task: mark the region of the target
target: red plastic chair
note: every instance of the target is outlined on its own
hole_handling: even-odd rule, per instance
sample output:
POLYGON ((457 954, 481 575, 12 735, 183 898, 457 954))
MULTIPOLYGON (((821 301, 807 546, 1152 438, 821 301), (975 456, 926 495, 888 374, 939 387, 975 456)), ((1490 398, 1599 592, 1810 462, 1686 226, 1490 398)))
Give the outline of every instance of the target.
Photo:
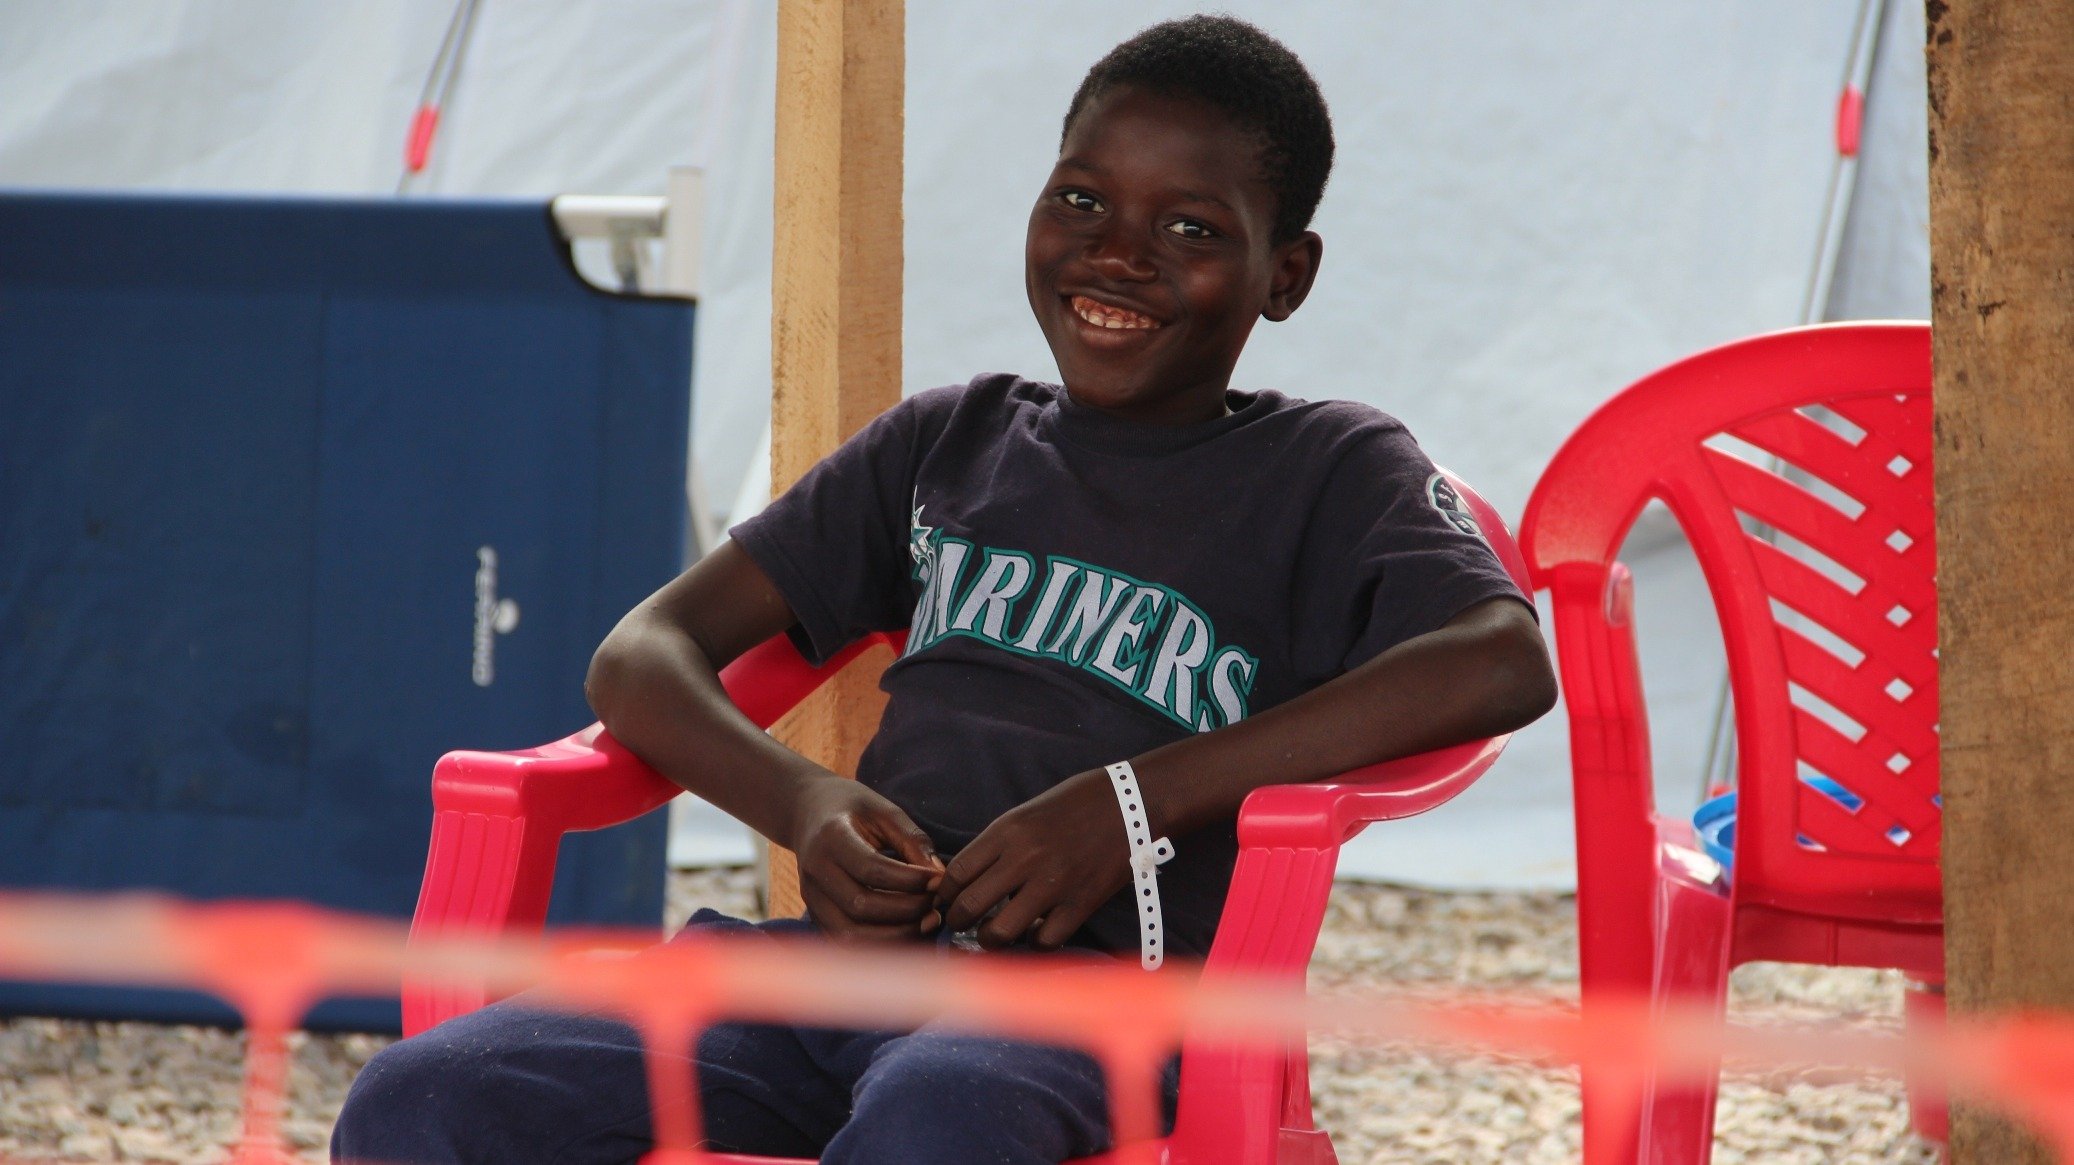
MULTIPOLYGON (((567 831, 603 828, 657 808, 679 792, 595 725, 562 741, 518 753, 455 752, 440 759, 432 779, 435 818, 427 870, 411 932, 414 939, 542 928, 560 836, 567 831)), ((1204 977, 1224 974, 1302 982, 1325 909, 1340 846, 1372 822, 1409 817, 1436 807, 1468 787, 1495 761, 1508 738, 1498 737, 1355 770, 1333 781, 1263 787, 1246 798, 1237 822, 1240 853, 1204 977)), ((1179 1110, 1167 1160, 1255 1165, 1328 1165, 1336 1160, 1329 1136, 1313 1124, 1304 1046, 1272 1051, 1191 1045, 1184 1046, 1179 1110)), ((822 669, 811 668, 781 635, 752 650, 721 673, 728 693, 753 721, 767 727, 871 641, 855 645, 822 669)), ((412 1034, 489 1002, 486 991, 404 983, 404 1032, 412 1034)), ((1514 579, 1525 588, 1527 575, 1517 547, 1494 509, 1449 474, 1514 579)), ((709 1154, 721 1165, 775 1164, 775 1159, 709 1154)), ((1112 1162, 1109 1153, 1087 1162, 1112 1162)))
MULTIPOLYGON (((1581 971, 1587 1012, 1596 997, 1649 991, 1657 1000, 1721 1009, 1731 967, 1755 960, 1900 969, 1926 981, 1942 982, 1930 352, 1927 324, 1825 325, 1778 332, 1714 348, 1651 374, 1608 401, 1561 447, 1531 496, 1522 537, 1535 585, 1549 589, 1571 734, 1576 817, 1581 971), (1647 727, 1633 635, 1631 578, 1615 557, 1630 526, 1650 498, 1663 500, 1685 530, 1709 584, 1726 643, 1739 753, 1732 878, 1701 853, 1689 823, 1654 814, 1647 727), (1861 800, 1852 810, 1807 781, 1819 774, 1861 800)), ((1650 1084, 1628 1146, 1586 1143, 1588 1159, 1703 1162, 1711 1155, 1715 1081, 1699 1087, 1650 1084)), ((1584 1105, 1613 1104, 1610 1081, 1585 1075, 1584 1105)), ((1918 1128, 1934 1134, 1936 1118, 1918 1104, 1918 1128)))

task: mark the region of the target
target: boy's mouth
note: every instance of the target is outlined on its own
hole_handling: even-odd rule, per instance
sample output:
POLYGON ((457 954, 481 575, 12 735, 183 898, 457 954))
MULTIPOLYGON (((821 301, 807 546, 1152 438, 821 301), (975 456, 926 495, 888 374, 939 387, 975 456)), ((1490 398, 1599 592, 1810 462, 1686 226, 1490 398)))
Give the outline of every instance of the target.
POLYGON ((1135 311, 1102 303, 1084 295, 1071 295, 1068 300, 1072 311, 1082 320, 1092 326, 1110 330, 1152 330, 1162 326, 1160 321, 1135 311))

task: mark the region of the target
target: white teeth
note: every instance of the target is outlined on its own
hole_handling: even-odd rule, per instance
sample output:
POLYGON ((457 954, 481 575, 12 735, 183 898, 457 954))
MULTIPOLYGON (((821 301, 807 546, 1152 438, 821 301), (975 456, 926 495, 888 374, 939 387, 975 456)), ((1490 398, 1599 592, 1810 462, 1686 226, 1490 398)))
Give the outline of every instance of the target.
POLYGON ((1113 330, 1149 330, 1159 326, 1158 322, 1134 312, 1108 306, 1083 296, 1073 296, 1070 304, 1078 316, 1091 325, 1113 330))

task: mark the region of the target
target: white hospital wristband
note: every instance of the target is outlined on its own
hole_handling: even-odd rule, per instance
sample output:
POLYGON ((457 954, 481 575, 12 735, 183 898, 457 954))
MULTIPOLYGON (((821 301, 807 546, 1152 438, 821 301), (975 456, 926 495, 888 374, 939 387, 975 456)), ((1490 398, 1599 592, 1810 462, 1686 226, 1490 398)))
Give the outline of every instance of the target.
POLYGON ((1133 893, 1140 925, 1142 966, 1148 970, 1158 969, 1163 960, 1162 918, 1157 885, 1157 867, 1174 857, 1174 848, 1167 838, 1152 839, 1148 819, 1133 767, 1126 761, 1119 761, 1106 767, 1124 819, 1133 874, 1133 893))

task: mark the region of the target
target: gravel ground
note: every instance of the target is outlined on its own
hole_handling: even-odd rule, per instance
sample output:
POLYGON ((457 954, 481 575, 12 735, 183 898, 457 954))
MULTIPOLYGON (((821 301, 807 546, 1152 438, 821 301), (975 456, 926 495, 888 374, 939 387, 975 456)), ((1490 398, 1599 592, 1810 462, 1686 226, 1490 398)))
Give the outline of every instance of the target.
MULTIPOLYGON (((1332 1132, 1342 1165, 1393 1163, 1574 1162, 1582 1152, 1576 1074, 1492 1057, 1446 1057, 1402 1045, 1360 1044, 1322 1036, 1312 1040, 1312 1086, 1318 1121, 1332 1132)), ((1395 987, 1419 989, 1489 988, 1574 1002, 1577 985, 1574 901, 1569 895, 1509 893, 1445 894, 1394 887, 1341 884, 1335 891, 1311 967, 1314 990, 1395 987)), ((1899 1079, 1823 1081, 1813 1071, 1768 1074, 1730 1073, 1720 1091, 1714 1161, 1722 1165, 1757 1162, 1817 1165, 1835 1162, 1935 1163, 1937 1151, 1910 1133, 1899 1079)), ((1731 981, 1731 1017, 1750 1023, 1825 1022, 1896 1031, 1901 1023, 1901 979, 1895 972, 1757 964, 1738 968, 1731 981)))
MULTIPOLYGON (((235 1034, 197 1028, 21 1019, 0 1022, 0 1156, 20 1161, 152 1161, 202 1164, 224 1161, 236 1129, 241 1039, 235 1034)), ((1320 1122, 1333 1132, 1342 1163, 1574 1162, 1580 1152, 1575 1074, 1489 1057, 1441 1057, 1408 1047, 1319 1038, 1312 1041, 1313 1087, 1320 1122)), ((1312 983, 1318 989, 1489 987, 1574 1000, 1577 979, 1573 903, 1567 895, 1439 892, 1342 883, 1335 892, 1313 964, 1312 983)), ((1936 1153, 1909 1134, 1898 1080, 1824 1081, 1807 1072, 1731 1075, 1722 1089, 1715 1162, 1935 1162, 1936 1153)), ((1739 969, 1733 982, 1732 1014, 1750 1022, 1837 1021, 1888 1031, 1900 1024, 1900 979, 1886 972, 1759 965, 1739 969)), ((385 1041, 381 1037, 297 1035, 286 1134, 305 1159, 322 1162, 328 1131, 353 1075, 385 1041)), ((669 915, 679 920, 700 904, 753 915, 753 885, 745 870, 680 874, 671 887, 669 915)))

